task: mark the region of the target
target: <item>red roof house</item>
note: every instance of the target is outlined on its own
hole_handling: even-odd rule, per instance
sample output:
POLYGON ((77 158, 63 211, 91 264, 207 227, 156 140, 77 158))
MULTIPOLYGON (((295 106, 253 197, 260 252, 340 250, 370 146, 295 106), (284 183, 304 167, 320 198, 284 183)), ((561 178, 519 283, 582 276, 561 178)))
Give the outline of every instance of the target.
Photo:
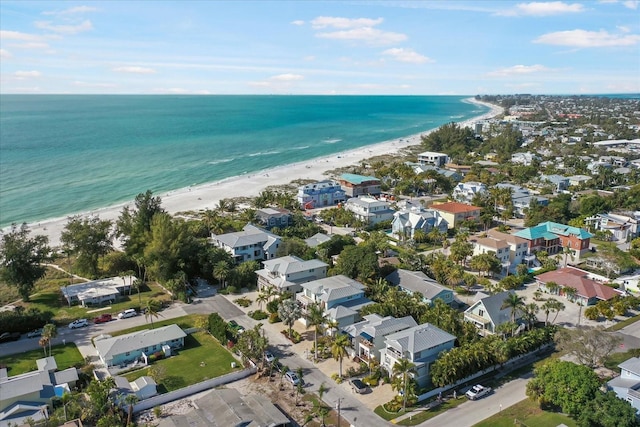
POLYGON ((609 300, 622 294, 617 290, 590 278, 588 272, 572 267, 565 267, 557 270, 544 273, 535 277, 542 289, 549 291, 546 284, 553 282, 560 286, 560 293, 564 295, 563 288, 573 288, 577 291, 576 296, 573 300, 582 305, 592 305, 601 300, 609 300))

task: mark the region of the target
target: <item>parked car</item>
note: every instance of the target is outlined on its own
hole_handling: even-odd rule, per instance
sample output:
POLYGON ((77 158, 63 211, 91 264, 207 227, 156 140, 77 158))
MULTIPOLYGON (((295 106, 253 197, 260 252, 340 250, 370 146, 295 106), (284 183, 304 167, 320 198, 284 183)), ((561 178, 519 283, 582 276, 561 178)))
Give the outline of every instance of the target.
POLYGON ((268 363, 270 363, 274 361, 275 360, 275 356, 269 351, 265 351, 264 356, 264 360, 268 363))
POLYGON ((285 377, 292 385, 297 386, 300 382, 301 384, 301 380, 294 371, 288 371, 285 373, 285 377))
POLYGON ((27 333, 27 337, 29 338, 33 338, 41 336, 43 332, 43 330, 41 327, 40 329, 36 329, 27 333))
POLYGON ((476 400, 481 398, 491 393, 492 390, 491 387, 486 387, 479 384, 472 386, 465 394, 470 400, 476 400))
POLYGON ((89 326, 87 319, 77 319, 69 324, 69 328, 72 329, 80 328, 84 327, 89 326))
POLYGON ((0 342, 6 342, 15 341, 19 339, 21 335, 19 332, 5 332, 0 335, 0 342))
POLYGON ((137 311, 134 309, 127 309, 117 315, 118 319, 122 319, 127 318, 134 317, 138 315, 137 311))
POLYGON ((228 325, 231 330, 237 333, 241 333, 245 331, 245 328, 238 324, 236 321, 232 320, 228 322, 228 325))
POLYGON ((362 380, 355 378, 357 379, 351 379, 349 382, 353 390, 357 393, 361 394, 366 392, 368 387, 362 380))
POLYGON ((105 323, 110 321, 114 319, 113 318, 111 314, 106 314, 106 313, 98 316, 93 319, 93 322, 97 324, 101 323, 105 323))

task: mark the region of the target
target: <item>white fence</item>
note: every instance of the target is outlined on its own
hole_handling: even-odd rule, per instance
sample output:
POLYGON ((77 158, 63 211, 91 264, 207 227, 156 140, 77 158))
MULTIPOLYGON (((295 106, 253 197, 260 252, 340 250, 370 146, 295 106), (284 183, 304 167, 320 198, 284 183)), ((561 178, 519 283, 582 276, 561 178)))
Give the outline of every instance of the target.
POLYGON ((133 407, 133 412, 136 413, 173 401, 184 398, 193 394, 220 386, 221 385, 242 379, 256 373, 257 369, 253 367, 208 380, 177 390, 149 398, 139 402, 133 407))

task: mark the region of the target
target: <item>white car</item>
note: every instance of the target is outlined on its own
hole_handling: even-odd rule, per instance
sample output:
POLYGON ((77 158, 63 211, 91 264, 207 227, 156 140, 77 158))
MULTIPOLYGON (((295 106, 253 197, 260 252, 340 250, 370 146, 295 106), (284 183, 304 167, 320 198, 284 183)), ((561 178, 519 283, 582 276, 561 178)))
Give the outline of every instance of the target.
POLYGON ((267 363, 271 363, 275 360, 275 356, 269 351, 265 351, 264 356, 264 358, 267 363))
POLYGON ((470 388, 466 393, 465 393, 468 399, 472 400, 476 400, 481 398, 491 393, 492 390, 491 387, 486 387, 479 384, 478 384, 470 388))
POLYGON ((69 328, 72 329, 74 329, 89 326, 88 320, 86 319, 77 319, 69 324, 69 328))
POLYGON ((127 309, 117 315, 118 319, 121 319, 133 317, 137 316, 138 314, 135 309, 127 309))
POLYGON ((294 371, 287 371, 285 375, 285 377, 292 385, 297 386, 301 381, 301 380, 294 371))

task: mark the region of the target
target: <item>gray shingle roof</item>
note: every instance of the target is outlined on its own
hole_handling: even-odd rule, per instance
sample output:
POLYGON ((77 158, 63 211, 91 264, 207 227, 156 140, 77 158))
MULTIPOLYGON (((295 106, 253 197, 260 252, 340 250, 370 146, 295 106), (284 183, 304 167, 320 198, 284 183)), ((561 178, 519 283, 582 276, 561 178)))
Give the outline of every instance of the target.
POLYGON ((187 337, 185 333, 177 324, 173 324, 155 329, 139 331, 106 339, 95 341, 95 347, 99 354, 106 360, 112 359, 116 355, 156 345, 170 340, 187 337))
MULTIPOLYGON (((513 291, 505 291, 493 295, 482 297, 465 311, 470 312, 479 304, 483 305, 487 314, 494 325, 497 326, 511 319, 511 311, 509 308, 501 309, 505 299, 513 291)), ((522 313, 518 311, 515 317, 517 319, 521 318, 522 313)))
POLYGON ((455 341, 456 337, 444 331, 429 323, 425 323, 387 336, 386 341, 387 345, 391 346, 402 352, 406 351, 413 354, 444 344, 451 341, 455 341))
POLYGON ((392 284, 399 286, 412 292, 419 292, 427 299, 431 300, 442 292, 449 289, 442 286, 422 272, 418 271, 411 271, 402 269, 398 269, 387 276, 385 279, 392 284))

